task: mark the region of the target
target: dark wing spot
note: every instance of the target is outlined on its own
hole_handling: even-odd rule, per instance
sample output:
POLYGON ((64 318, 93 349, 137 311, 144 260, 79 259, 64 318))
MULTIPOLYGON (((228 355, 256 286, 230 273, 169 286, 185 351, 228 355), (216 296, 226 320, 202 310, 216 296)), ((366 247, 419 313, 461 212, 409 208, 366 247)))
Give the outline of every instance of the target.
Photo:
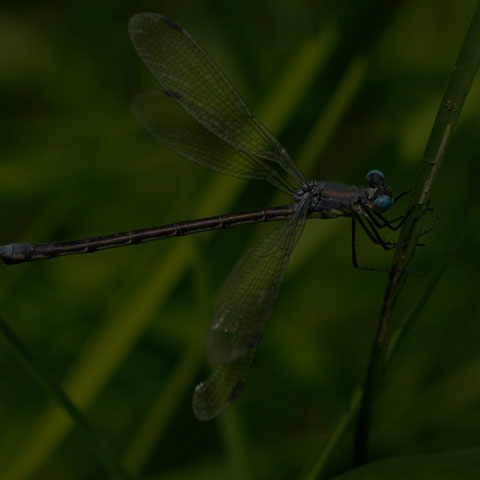
POLYGON ((178 101, 182 99, 182 95, 179 93, 171 90, 165 89, 164 88, 164 93, 171 98, 178 101))
POLYGON ((242 389, 244 385, 244 382, 241 380, 239 380, 235 385, 230 394, 228 400, 230 403, 238 396, 242 389))
POLYGON ((255 331, 251 336, 248 342, 247 343, 247 348, 249 348, 249 349, 255 346, 258 342, 261 336, 261 332, 259 331, 255 331))
POLYGON ((184 31, 183 30, 183 27, 178 23, 166 16, 163 16, 163 20, 170 26, 180 32, 184 31))

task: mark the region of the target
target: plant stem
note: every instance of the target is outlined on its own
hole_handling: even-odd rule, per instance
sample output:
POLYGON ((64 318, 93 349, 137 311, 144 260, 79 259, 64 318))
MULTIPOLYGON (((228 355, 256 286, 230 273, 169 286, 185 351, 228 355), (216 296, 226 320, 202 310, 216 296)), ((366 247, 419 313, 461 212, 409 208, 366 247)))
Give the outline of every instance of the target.
POLYGON ((399 242, 395 252, 382 308, 364 385, 364 393, 360 410, 355 438, 354 461, 355 465, 362 465, 367 459, 367 450, 371 427, 374 403, 381 381, 390 341, 393 332, 392 317, 395 304, 406 279, 407 267, 414 254, 419 233, 421 232, 423 218, 434 180, 441 164, 454 127, 460 114, 478 68, 480 57, 480 1, 474 12, 471 23, 459 53, 459 55, 437 113, 417 175, 411 197, 409 208, 414 205, 420 205, 417 215, 410 215, 403 225, 399 237, 399 242))

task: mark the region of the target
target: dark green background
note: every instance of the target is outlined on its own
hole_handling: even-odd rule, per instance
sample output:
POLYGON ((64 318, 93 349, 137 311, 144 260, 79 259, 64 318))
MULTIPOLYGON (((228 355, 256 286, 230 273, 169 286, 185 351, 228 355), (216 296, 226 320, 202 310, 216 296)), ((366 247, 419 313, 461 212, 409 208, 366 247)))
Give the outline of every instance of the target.
MULTIPOLYGON (((299 157, 319 118, 324 122, 323 134, 334 125, 323 150, 314 150, 307 177, 361 185, 368 169, 381 168, 395 193, 410 189, 438 106, 476 2, 426 1, 169 1, 149 2, 14 2, 0 5, 0 242, 65 240, 168 223, 195 217, 201 208, 205 216, 286 203, 268 184, 226 178, 217 194, 219 175, 175 156, 146 133, 130 114, 129 104, 135 93, 155 87, 155 81, 134 51, 127 33, 128 18, 138 11, 157 11, 178 20, 216 60, 259 118, 275 133, 294 159, 299 157), (294 65, 327 26, 333 34, 331 54, 306 87, 296 82, 290 93, 271 98, 287 76, 300 83, 304 73, 294 65), (347 72, 354 68, 354 92, 336 125, 328 107, 347 72), (227 200, 228 191, 239 189, 232 203, 227 200), (281 113, 295 98, 288 116, 281 113)), ((38 358, 63 379, 84 368, 84 380, 73 395, 128 465, 134 461, 142 475, 161 479, 295 478, 345 408, 351 391, 363 379, 386 281, 386 274, 353 270, 350 259, 350 221, 310 221, 292 258, 276 309, 241 397, 221 420, 202 424, 193 417, 190 401, 193 388, 207 373, 202 343, 219 287, 248 244, 272 226, 252 226, 88 255, 0 268, 0 311, 38 358), (140 444, 137 455, 128 454, 144 421, 151 428, 151 441, 140 444)), ((432 204, 442 223, 425 238, 426 248, 418 250, 412 269, 433 273, 473 215, 464 239, 388 375, 374 424, 371 457, 376 459, 411 453, 441 452, 480 444, 480 346, 478 188, 480 176, 480 83, 477 78, 461 116, 433 192, 432 204)), ((3 344, 0 351, 0 472, 24 467, 32 479, 101 479, 107 475, 76 429, 59 434, 47 398, 3 344)), ((427 277, 410 277, 397 308, 397 321, 407 314, 426 287, 427 277)), ((360 239, 359 250, 363 264, 388 266, 392 256, 360 239)), ((333 457, 331 474, 349 469, 351 446, 347 438, 333 457)))

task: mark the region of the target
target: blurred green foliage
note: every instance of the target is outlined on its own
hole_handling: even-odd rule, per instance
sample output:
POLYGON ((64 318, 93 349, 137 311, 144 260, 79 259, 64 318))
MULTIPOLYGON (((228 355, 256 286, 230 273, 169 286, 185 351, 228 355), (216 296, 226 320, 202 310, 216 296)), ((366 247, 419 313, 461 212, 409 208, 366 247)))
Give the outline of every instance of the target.
MULTIPOLYGON (((0 5, 0 102, 3 108, 0 135, 1 242, 61 240, 163 224, 192 218, 285 203, 268 184, 224 178, 175 156, 143 131, 128 110, 133 95, 156 84, 133 50, 125 27, 131 14, 141 11, 158 11, 182 23, 222 68, 256 114, 272 130, 310 177, 361 185, 368 169, 381 168, 395 193, 410 189, 440 100, 476 2, 421 1, 225 1, 161 1, 153 2, 14 2, 0 5)), ((245 246, 272 226, 247 227, 89 255, 0 268, 0 312, 39 359, 54 371, 129 469, 151 479, 295 478, 345 409, 351 391, 362 381, 386 282, 385 274, 353 270, 350 255, 350 222, 339 220, 330 222, 310 221, 293 256, 280 297, 243 393, 220 420, 203 424, 194 419, 190 403, 192 388, 208 373, 202 346, 216 293, 245 246)), ((376 411, 371 450, 372 459, 455 450, 480 445, 479 248, 478 211, 480 84, 477 80, 468 98, 434 189, 432 204, 442 221, 416 255, 415 270, 432 272, 450 252, 468 219, 472 218, 467 234, 394 361, 376 411)), ((105 471, 79 433, 53 405, 3 344, 0 350, 0 477, 7 479, 105 479, 105 471)), ((428 283, 427 278, 411 277, 397 307, 398 319, 408 314, 428 283)), ((340 474, 350 467, 351 437, 347 436, 333 453, 327 475, 340 474)), ((359 248, 364 264, 388 266, 391 256, 360 239, 359 248)))

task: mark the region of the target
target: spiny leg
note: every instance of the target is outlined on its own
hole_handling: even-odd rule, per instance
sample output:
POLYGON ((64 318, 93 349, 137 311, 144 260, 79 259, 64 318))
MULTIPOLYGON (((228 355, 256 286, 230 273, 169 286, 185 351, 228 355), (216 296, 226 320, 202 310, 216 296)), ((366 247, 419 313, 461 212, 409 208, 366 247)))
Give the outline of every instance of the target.
POLYGON ((376 225, 372 222, 368 216, 364 216, 363 220, 358 213, 354 212, 351 217, 358 221, 360 225, 373 243, 381 246, 385 250, 390 250, 397 245, 393 243, 385 242, 376 229, 376 225), (364 219, 367 223, 369 228, 368 229, 366 224, 365 226, 364 219))
POLYGON ((352 218, 352 261, 354 268, 364 270, 372 271, 387 272, 391 269, 362 266, 358 264, 356 252, 356 220, 359 220, 362 226, 374 243, 378 244, 376 240, 373 236, 366 228, 362 223, 360 219, 353 215, 352 218))
POLYGON ((405 191, 395 197, 392 202, 392 205, 399 201, 402 198, 406 195, 412 192, 410 191, 412 190, 408 190, 406 191, 405 191))
MULTIPOLYGON (((365 231, 375 244, 377 244, 376 240, 370 232, 366 228, 361 222, 360 218, 352 216, 352 261, 354 268, 369 271, 385 272, 389 272, 393 269, 389 268, 370 267, 358 265, 356 250, 356 220, 358 220, 364 229, 365 231)), ((396 270, 399 272, 409 273, 421 277, 425 275, 406 269, 404 270, 396 270)), ((387 246, 387 251, 393 248, 397 245, 392 245, 389 249, 387 246)))
MULTIPOLYGON (((412 205, 405 215, 401 216, 389 221, 381 214, 372 209, 368 209, 370 213, 373 213, 370 217, 377 227, 378 228, 388 227, 391 231, 396 231, 403 225, 407 218, 409 218, 415 209, 424 205, 419 203, 418 204, 412 205), (375 216, 383 222, 383 224, 379 224, 378 220, 374 220, 375 216), (396 225, 392 224, 398 221, 401 221, 396 225)), ((433 209, 427 209, 424 211, 433 211, 433 209)))

